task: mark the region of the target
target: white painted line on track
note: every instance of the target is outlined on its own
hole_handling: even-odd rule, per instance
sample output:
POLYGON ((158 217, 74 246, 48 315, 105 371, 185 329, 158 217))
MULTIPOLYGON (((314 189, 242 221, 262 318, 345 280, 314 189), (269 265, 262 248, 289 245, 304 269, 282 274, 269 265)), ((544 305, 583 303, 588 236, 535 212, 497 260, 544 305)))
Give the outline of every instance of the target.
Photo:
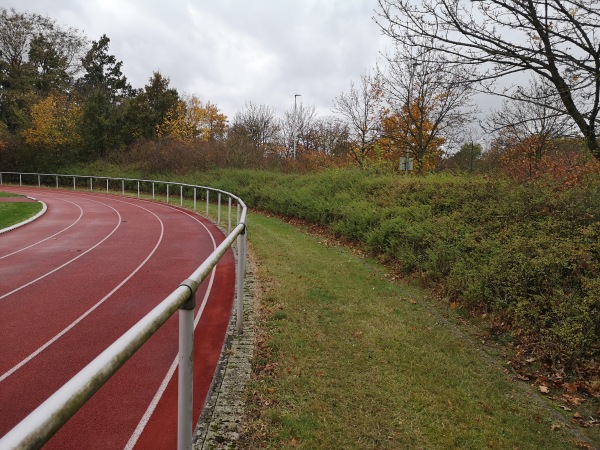
POLYGON ((0 376, 0 383, 14 373, 30 361, 55 342, 63 336, 89 315, 108 299, 138 272, 149 260, 155 253, 162 241, 164 234, 164 225, 162 221, 157 215, 143 207, 132 203, 124 202, 145 210, 155 216, 161 225, 161 232, 159 238, 151 252, 148 255, 137 268, 133 271, 123 280, 105 296, 78 318, 48 341, 12 368, 0 376))
MULTIPOLYGON (((178 351, 168 371, 148 407, 139 422, 129 440, 123 450, 132 450, 137 442, 166 389, 178 365, 179 355, 178 351)), ((216 267, 211 271, 211 275, 205 295, 194 321, 194 330, 196 329, 210 295, 216 271, 216 267)), ((213 252, 217 246, 214 237, 208 228, 196 216, 176 208, 165 205, 168 207, 187 215, 199 223, 204 227, 211 239, 213 244, 213 252)))
MULTIPOLYGON (((83 211, 81 207, 77 204, 68 200, 63 199, 56 197, 56 199, 64 201, 72 204, 79 208, 80 214, 76 221, 67 227, 52 235, 46 238, 32 244, 28 246, 13 252, 3 256, 0 256, 0 260, 26 250, 46 241, 64 232, 78 223, 83 216, 83 211)), ((47 205, 44 203, 45 207, 47 205)))
POLYGON ((77 256, 58 267, 49 272, 7 293, 1 296, 0 295, 0 300, 1 300, 35 283, 60 270, 83 256, 93 250, 104 242, 117 231, 117 229, 121 226, 122 220, 121 215, 112 207, 101 202, 95 202, 113 209, 117 214, 119 219, 117 224, 113 230, 106 236, 92 247, 85 251, 81 253, 77 256))

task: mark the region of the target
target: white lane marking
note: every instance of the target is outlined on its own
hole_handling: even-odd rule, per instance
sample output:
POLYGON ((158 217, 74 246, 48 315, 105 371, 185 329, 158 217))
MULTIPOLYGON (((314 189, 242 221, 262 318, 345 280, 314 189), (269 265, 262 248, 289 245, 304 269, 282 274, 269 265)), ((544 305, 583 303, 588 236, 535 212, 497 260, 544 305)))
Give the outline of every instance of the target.
POLYGON ((77 204, 68 200, 63 199, 56 197, 56 199, 70 203, 76 206, 80 210, 80 214, 76 221, 70 224, 70 225, 54 234, 46 238, 32 244, 28 246, 3 256, 0 256, 0 260, 8 257, 20 252, 24 251, 28 249, 44 242, 64 232, 78 223, 81 219, 83 215, 83 211, 81 207, 77 204))
MULTIPOLYGON (((143 415, 126 445, 123 450, 130 450, 134 447, 150 419, 150 418, 159 402, 178 365, 179 353, 177 353, 168 371, 153 398, 143 415)), ((216 271, 216 267, 211 271, 211 275, 204 298, 196 316, 194 323, 194 330, 196 329, 210 295, 216 271)), ((212 240, 213 246, 213 252, 217 246, 214 237, 208 228, 195 216, 176 208, 168 207, 187 215, 195 220, 203 226, 212 240)))
POLYGON ((101 202, 96 202, 112 209, 115 211, 118 217, 118 222, 114 229, 106 236, 92 247, 58 267, 43 275, 1 296, 0 295, 0 300, 1 300, 35 283, 60 270, 83 256, 93 250, 107 240, 111 236, 112 236, 121 225, 122 221, 122 218, 118 211, 117 211, 109 205, 107 205, 101 202))
POLYGON ((159 238, 151 252, 148 255, 137 268, 133 271, 123 280, 105 296, 73 322, 36 350, 12 368, 0 376, 0 383, 14 373, 55 342, 63 336, 78 324, 95 310, 109 298, 136 274, 149 260, 155 253, 162 241, 164 234, 164 225, 162 221, 157 215, 143 207, 132 204, 134 206, 138 207, 147 211, 156 217, 161 226, 161 232, 159 238))

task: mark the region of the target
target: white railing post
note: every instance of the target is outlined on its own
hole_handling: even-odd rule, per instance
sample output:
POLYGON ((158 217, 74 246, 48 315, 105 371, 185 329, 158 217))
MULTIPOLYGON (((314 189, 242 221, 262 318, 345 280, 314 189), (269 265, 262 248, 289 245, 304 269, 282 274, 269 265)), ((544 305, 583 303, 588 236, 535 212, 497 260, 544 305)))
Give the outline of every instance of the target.
POLYGON ((228 233, 232 232, 231 231, 232 213, 232 200, 231 196, 228 196, 228 233))
POLYGON ((19 174, 19 184, 21 187, 22 183, 22 174, 19 174))
POLYGON ((193 196, 193 209, 195 213, 197 209, 196 204, 197 206, 197 188, 194 187, 193 196))
POLYGON ((137 198, 140 198, 140 182, 138 179, 137 184, 137 198))
POLYGON ((41 181, 40 177, 41 178, 39 174, 38 173, 37 179, 38 177, 38 188, 41 187, 41 181))
POLYGON ((207 188, 206 193, 206 214, 208 217, 209 213, 209 191, 207 188))
POLYGON ((217 225, 220 225, 221 223, 221 192, 219 192, 218 194, 218 198, 217 217, 217 225))
POLYGON ((183 185, 180 185, 180 206, 183 207, 183 185))
POLYGON ((169 204, 169 185, 167 182, 166 187, 166 203, 169 204))
POLYGON ((93 191, 93 179, 94 178, 90 177, 90 191, 93 191))
POLYGON ((193 429, 192 425, 193 411, 193 355, 195 294, 198 284, 192 280, 185 280, 181 285, 190 288, 190 298, 179 308, 179 335, 178 400, 178 442, 177 446, 178 450, 192 450, 193 429))
POLYGON ((152 197, 154 201, 155 198, 155 186, 153 182, 152 184, 152 197))
POLYGON ((236 308, 237 312, 236 317, 236 333, 240 336, 243 332, 243 311, 244 289, 245 268, 246 250, 246 243, 247 229, 245 228, 243 232, 237 238, 238 262, 236 278, 237 284, 237 301, 236 308))
POLYGON ((73 177, 73 189, 75 192, 76 188, 76 179, 74 175, 73 177))
POLYGON ((126 180, 122 179, 122 195, 124 195, 124 181, 126 180))

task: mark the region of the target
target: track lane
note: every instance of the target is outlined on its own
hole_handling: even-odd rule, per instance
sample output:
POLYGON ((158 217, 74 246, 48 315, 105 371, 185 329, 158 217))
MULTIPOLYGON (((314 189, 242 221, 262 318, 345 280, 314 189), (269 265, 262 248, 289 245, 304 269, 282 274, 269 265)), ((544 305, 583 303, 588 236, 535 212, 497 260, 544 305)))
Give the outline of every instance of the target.
MULTIPOLYGON (((71 331, 12 376, 0 384, 0 405, 12 404, 18 416, 25 415, 37 402, 62 384, 73 373, 94 357, 132 324, 141 317, 193 271, 213 248, 212 242, 190 245, 188 237, 199 232, 188 224, 182 227, 182 216, 189 216, 191 224, 198 219, 175 208, 148 202, 141 202, 147 207, 168 210, 164 237, 173 244, 168 250, 161 245, 153 258, 104 304, 71 331), (182 268, 176 275, 163 273, 166 266, 182 268), (40 377, 40 373, 53 373, 52 377, 40 377), (28 392, 29 401, 23 397, 22 392, 28 392)), ((47 448, 123 448, 132 434, 155 394, 177 352, 177 318, 173 317, 119 373, 48 443, 47 448)), ((198 328, 196 352, 198 356, 195 371, 211 373, 195 387, 195 412, 199 413, 217 362, 233 299, 234 273, 233 256, 230 251, 216 271, 213 289, 207 297, 207 305, 198 328), (215 286, 225 286, 225 301, 215 296, 215 286), (215 347, 203 348, 202 342, 213 342, 215 347), (204 316, 214 318, 203 325, 204 316)), ((172 401, 170 383, 136 448, 156 448, 154 443, 148 444, 144 437, 155 425, 154 417, 159 413, 176 420, 176 413, 162 411, 172 401)), ((136 246, 130 242, 125 244, 121 241, 121 254, 136 246)), ((0 432, 7 431, 4 419, 0 417, 0 432)), ((164 430, 161 419, 156 432, 163 435, 164 430)), ((221 234, 213 225, 209 224, 210 233, 221 234)), ((204 284, 197 294, 199 300, 206 289, 204 284)), ((94 199, 105 196, 92 195, 94 199)))
POLYGON ((38 245, 32 246, 26 251, 14 252, 9 261, 0 265, 0 302, 17 291, 29 285, 37 282, 79 259, 111 237, 121 225, 121 216, 113 207, 93 201, 85 206, 87 212, 85 219, 78 222, 77 228, 73 228, 68 232, 62 234, 60 238, 54 237, 50 240, 46 239, 38 245), (8 288, 8 283, 12 285, 12 289, 8 288), (35 257, 35 264, 31 263, 35 257))

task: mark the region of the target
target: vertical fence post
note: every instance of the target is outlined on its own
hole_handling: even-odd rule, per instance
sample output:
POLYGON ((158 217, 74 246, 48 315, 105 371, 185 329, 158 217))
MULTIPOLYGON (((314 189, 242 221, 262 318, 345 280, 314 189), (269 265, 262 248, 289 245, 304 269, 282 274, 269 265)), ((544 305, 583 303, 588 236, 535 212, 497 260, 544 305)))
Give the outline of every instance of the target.
POLYGON ((240 214, 241 206, 239 202, 237 202, 237 208, 236 223, 239 224, 240 220, 240 214))
POLYGON ((209 213, 209 191, 207 188, 206 193, 206 214, 208 217, 209 213))
POLYGON ((137 184, 137 198, 140 198, 140 182, 138 179, 137 184))
POLYGON ((179 355, 178 378, 178 450, 191 450, 193 433, 192 425, 193 401, 193 351, 194 329, 194 319, 195 297, 194 290, 191 284, 195 283, 191 280, 186 280, 182 285, 188 287, 191 292, 190 298, 185 302, 179 310, 179 355))
POLYGON ((154 201, 155 198, 155 186, 153 182, 152 184, 152 197, 154 201))
POLYGON ((243 332, 243 310, 244 288, 245 267, 246 251, 246 242, 247 230, 245 229, 237 238, 238 262, 236 278, 237 278, 237 302, 236 306, 237 311, 236 318, 236 331, 237 335, 241 335, 243 332))
POLYGON ((2 173, 0 173, 0 185, 4 184, 3 183, 2 177, 2 173))
POLYGON ((230 195, 228 197, 228 235, 231 231, 232 213, 232 199, 230 195))
POLYGON ((94 190, 93 189, 93 179, 94 178, 90 177, 90 191, 94 190))
POLYGON ((76 179, 74 175, 73 177, 73 189, 75 192, 76 188, 76 179))
POLYGON ((124 179, 122 179, 122 195, 124 195, 124 179))
POLYGON ((220 225, 221 221, 221 192, 219 192, 218 194, 218 198, 217 217, 217 224, 220 225))
POLYGON ((183 207, 183 185, 180 185, 180 206, 183 207))
POLYGON ((167 182, 166 187, 166 203, 169 204, 169 185, 167 182))
POLYGON ((197 198, 197 190, 194 186, 193 195, 193 208, 194 212, 196 212, 197 198))
POLYGON ((56 186, 57 190, 59 186, 58 178, 58 175, 56 175, 56 186))
POLYGON ((38 188, 41 187, 41 178, 39 174, 38 173, 37 179, 38 177, 38 188))
POLYGON ((19 184, 21 187, 22 183, 22 174, 19 174, 19 184))

